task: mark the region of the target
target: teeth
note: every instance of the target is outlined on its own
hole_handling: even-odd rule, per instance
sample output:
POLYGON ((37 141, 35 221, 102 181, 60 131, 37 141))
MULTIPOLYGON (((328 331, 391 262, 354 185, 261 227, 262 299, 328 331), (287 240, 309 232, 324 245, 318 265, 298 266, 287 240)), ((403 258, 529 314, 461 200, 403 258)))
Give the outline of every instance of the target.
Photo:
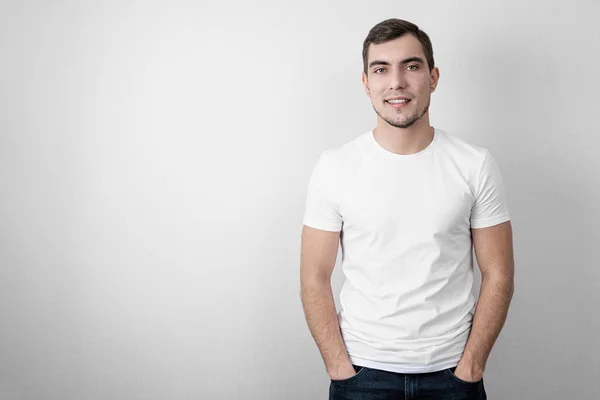
POLYGON ((406 103, 409 101, 407 100, 397 99, 399 100, 388 100, 389 103, 406 103))

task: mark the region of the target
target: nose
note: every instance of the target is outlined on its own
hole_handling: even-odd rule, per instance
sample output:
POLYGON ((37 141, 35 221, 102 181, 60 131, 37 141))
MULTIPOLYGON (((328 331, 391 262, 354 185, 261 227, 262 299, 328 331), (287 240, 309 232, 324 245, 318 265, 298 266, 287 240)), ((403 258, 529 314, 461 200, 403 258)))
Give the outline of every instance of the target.
POLYGON ((390 90, 404 89, 405 88, 407 84, 404 73, 404 69, 399 68, 392 71, 391 75, 390 86, 390 90))

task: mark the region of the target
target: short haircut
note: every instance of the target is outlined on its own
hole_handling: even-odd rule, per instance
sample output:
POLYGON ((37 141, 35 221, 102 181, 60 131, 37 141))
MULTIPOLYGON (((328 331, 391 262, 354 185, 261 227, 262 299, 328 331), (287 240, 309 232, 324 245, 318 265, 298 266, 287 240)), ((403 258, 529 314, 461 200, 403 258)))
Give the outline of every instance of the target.
POLYGON ((408 21, 392 18, 383 21, 374 26, 369 32, 363 44, 363 49, 362 54, 364 71, 367 75, 368 51, 370 44, 377 44, 396 39, 407 34, 411 34, 417 38, 421 44, 427 61, 430 72, 435 67, 432 46, 429 36, 416 25, 408 21))

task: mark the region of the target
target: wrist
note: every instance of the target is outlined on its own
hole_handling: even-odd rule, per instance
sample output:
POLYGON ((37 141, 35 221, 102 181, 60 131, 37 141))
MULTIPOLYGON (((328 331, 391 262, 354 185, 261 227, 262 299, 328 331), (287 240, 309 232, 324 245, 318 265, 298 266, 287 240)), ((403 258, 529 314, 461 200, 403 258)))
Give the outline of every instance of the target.
POLYGON ((468 381, 476 381, 482 378, 484 373, 484 368, 481 366, 474 363, 463 360, 461 360, 457 366, 455 372, 456 375, 458 375, 468 381))
POLYGON ((341 364, 339 364, 332 368, 328 370, 328 374, 331 379, 336 380, 345 379, 353 376, 356 372, 351 362, 349 360, 341 364))

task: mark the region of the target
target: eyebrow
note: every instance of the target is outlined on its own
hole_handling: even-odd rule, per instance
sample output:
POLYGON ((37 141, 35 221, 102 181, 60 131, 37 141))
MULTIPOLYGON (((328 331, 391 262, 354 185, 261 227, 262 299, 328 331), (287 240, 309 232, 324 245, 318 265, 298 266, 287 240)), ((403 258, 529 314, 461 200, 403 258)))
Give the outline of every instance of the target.
MULTIPOLYGON (((415 57, 417 56, 413 57, 410 57, 401 61, 401 64, 406 64, 412 62, 417 62, 425 65, 425 61, 420 57, 415 57)), ((369 68, 370 68, 376 65, 387 65, 385 66, 391 65, 389 62, 381 60, 374 60, 369 64, 369 68)))

